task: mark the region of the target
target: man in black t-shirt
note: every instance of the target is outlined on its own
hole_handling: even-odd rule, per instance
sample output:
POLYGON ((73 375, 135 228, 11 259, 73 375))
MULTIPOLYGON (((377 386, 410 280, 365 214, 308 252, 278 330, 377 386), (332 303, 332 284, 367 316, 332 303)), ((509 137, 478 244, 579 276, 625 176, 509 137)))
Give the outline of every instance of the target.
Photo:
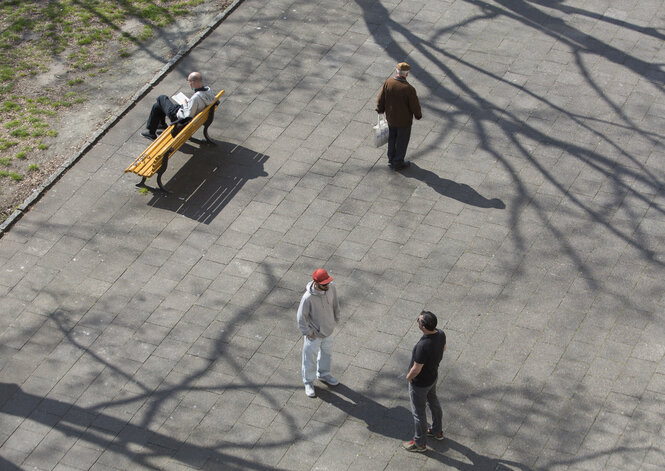
POLYGON ((436 328, 437 322, 436 316, 428 311, 422 311, 417 320, 419 328, 424 334, 413 349, 409 371, 406 377, 409 384, 409 392, 415 428, 414 438, 410 441, 402 444, 407 451, 416 452, 426 452, 426 435, 443 441, 442 422, 442 410, 436 394, 436 385, 438 374, 438 367, 446 347, 446 337, 443 331, 436 328), (429 406, 432 416, 432 427, 428 429, 427 424, 426 406, 429 406))

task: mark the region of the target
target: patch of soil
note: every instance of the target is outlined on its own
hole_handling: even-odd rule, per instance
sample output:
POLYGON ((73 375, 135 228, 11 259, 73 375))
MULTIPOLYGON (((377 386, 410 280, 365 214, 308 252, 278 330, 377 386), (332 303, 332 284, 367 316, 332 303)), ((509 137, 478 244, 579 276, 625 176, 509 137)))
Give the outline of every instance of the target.
MULTIPOLYGON (((63 63, 67 50, 56 57, 48 71, 28 79, 23 79, 15 86, 14 94, 25 96, 63 96, 68 92, 76 92, 77 96, 85 96, 85 101, 57 111, 57 116, 47 120, 51 128, 58 131, 57 137, 45 137, 40 140, 50 147, 45 151, 32 151, 24 162, 12 162, 23 166, 22 180, 16 181, 4 176, 0 182, 0 223, 4 220, 51 176, 57 168, 77 153, 91 135, 109 119, 125 107, 133 96, 144 84, 148 83, 163 66, 180 51, 186 50, 191 44, 191 39, 204 30, 231 4, 233 0, 207 0, 192 9, 189 15, 177 18, 175 23, 157 31, 153 39, 129 47, 118 40, 110 41, 104 45, 103 52, 93 58, 95 65, 105 71, 91 78, 83 72, 76 73, 67 70, 63 63), (79 85, 68 85, 69 81, 79 77, 86 79, 79 85), (38 164, 38 170, 27 170, 28 164, 38 164), (127 51, 124 58, 119 56, 119 50, 127 51)), ((123 31, 133 32, 142 28, 141 22, 129 20, 123 27, 123 31)))

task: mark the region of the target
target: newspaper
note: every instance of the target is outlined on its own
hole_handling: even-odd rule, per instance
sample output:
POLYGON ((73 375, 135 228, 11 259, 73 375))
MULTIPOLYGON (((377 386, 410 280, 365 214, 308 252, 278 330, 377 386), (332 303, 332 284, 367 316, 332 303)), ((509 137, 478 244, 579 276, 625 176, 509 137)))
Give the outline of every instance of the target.
POLYGON ((170 98, 176 103, 180 105, 184 105, 188 100, 187 96, 184 93, 180 92, 175 95, 174 95, 170 98))

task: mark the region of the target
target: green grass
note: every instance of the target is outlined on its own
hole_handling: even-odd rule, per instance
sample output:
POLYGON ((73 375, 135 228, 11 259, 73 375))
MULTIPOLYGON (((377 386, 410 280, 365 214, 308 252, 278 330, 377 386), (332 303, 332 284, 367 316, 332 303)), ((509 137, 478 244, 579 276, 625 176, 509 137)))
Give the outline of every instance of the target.
POLYGON ((17 111, 21 109, 21 107, 18 103, 11 101, 5 101, 0 108, 0 111, 5 112, 10 112, 17 111))
POLYGON ((0 82, 9 82, 13 81, 15 77, 15 73, 14 69, 8 66, 4 65, 0 67, 0 82))
POLYGON ((148 189, 143 187, 144 188, 139 188, 138 191, 140 194, 144 194, 144 195, 149 193, 149 190, 148 189))
POLYGON ((145 25, 143 28, 142 32, 139 34, 138 39, 142 41, 144 41, 154 36, 154 31, 153 27, 149 25, 145 25))
POLYGON ((12 160, 12 158, 10 157, 3 157, 1 158, 0 159, 0 165, 2 165, 6 167, 10 165, 12 160))
POLYGON ((37 164, 31 164, 28 166, 28 170, 31 171, 35 171, 39 170, 39 165, 37 164))
POLYGON ((22 138, 23 137, 27 137, 31 134, 28 130, 23 127, 19 127, 19 128, 13 130, 8 134, 11 135, 9 136, 22 138))
POLYGON ((0 151, 2 150, 6 150, 18 144, 18 142, 16 141, 12 141, 5 139, 0 139, 0 151))
POLYGON ((23 179, 23 176, 15 172, 11 172, 2 170, 0 170, 0 177, 8 177, 15 181, 19 181, 23 179))
POLYGON ((81 78, 78 78, 70 80, 66 83, 70 86, 78 85, 84 82, 85 81, 81 78))
POLYGON ((51 59, 68 48, 71 52, 66 57, 69 69, 86 71, 95 68, 99 58, 106 56, 108 42, 120 37, 133 43, 139 43, 153 37, 155 28, 161 28, 173 23, 176 16, 187 15, 192 7, 202 4, 202 0, 0 0, 0 80, 0 96, 11 91, 17 79, 46 71, 51 59), (144 24, 143 28, 136 36, 121 32, 124 22, 133 17, 144 24))

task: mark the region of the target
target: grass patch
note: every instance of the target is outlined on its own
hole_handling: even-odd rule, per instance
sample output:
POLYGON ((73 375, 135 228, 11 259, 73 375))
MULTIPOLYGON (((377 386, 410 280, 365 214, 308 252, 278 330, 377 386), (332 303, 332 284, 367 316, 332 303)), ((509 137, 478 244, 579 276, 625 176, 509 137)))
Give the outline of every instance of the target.
POLYGON ((18 144, 18 142, 16 141, 12 141, 5 139, 0 139, 0 150, 5 150, 10 148, 18 144))
POLYGON ((13 112, 17 111, 21 109, 21 107, 18 103, 11 101, 4 101, 0 110, 3 112, 13 112))
POLYGON ((144 188, 139 188, 138 191, 139 193, 144 195, 149 193, 149 192, 148 188, 142 187, 144 188))
POLYGON ((75 79, 70 80, 66 83, 70 86, 73 86, 78 85, 83 83, 85 81, 81 78, 77 78, 75 79))
POLYGON ((37 164, 31 164, 28 166, 28 170, 31 171, 35 171, 39 170, 39 165, 37 164))
POLYGON ((15 77, 15 73, 14 69, 10 67, 5 65, 6 66, 0 66, 0 81, 3 82, 9 82, 13 81, 15 77))
POLYGON ((9 136, 22 138, 27 137, 31 134, 30 133, 29 131, 23 127, 19 127, 19 128, 13 130, 8 134, 11 135, 9 136))
POLYGON ((7 166, 8 166, 11 164, 12 158, 10 157, 2 157, 4 158, 0 158, 0 165, 7 166))
POLYGON ((149 25, 145 25, 143 28, 142 32, 139 34, 138 39, 142 41, 144 41, 154 36, 154 31, 153 27, 149 25))
POLYGON ((49 148, 48 144, 40 143, 37 145, 37 149, 40 150, 45 150, 49 148))
POLYGON ((2 170, 0 170, 0 177, 8 177, 15 181, 19 181, 23 179, 23 176, 15 172, 11 172, 2 170))

